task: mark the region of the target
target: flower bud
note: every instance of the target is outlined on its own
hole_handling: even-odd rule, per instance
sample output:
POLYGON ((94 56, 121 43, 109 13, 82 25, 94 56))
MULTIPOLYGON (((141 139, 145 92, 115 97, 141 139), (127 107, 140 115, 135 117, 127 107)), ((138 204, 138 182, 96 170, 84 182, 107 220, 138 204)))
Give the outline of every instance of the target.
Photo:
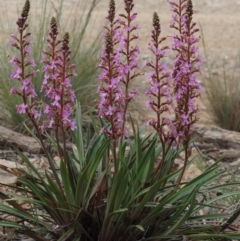
POLYGON ((107 31, 106 38, 106 43, 105 41, 106 49, 106 53, 109 54, 113 52, 113 43, 111 34, 108 32, 107 31))
POLYGON ((191 18, 193 14, 193 8, 192 1, 190 0, 188 0, 187 4, 187 8, 186 13, 187 11, 188 18, 191 18))
POLYGON ((158 14, 155 12, 154 11, 153 18, 153 25, 154 29, 158 35, 159 33, 160 35, 161 29, 160 24, 160 20, 158 14))
POLYGON ((29 0, 26 0, 26 1, 21 14, 21 17, 26 19, 28 16, 30 8, 30 4, 29 0))
POLYGON ((57 26, 56 19, 55 17, 52 17, 51 22, 51 31, 54 37, 55 36, 58 34, 58 30, 57 26))
POLYGON ((108 18, 110 22, 113 23, 113 22, 115 18, 115 9, 116 9, 115 5, 115 1, 114 0, 110 0, 109 7, 109 12, 108 10, 109 16, 108 14, 107 20, 108 18))

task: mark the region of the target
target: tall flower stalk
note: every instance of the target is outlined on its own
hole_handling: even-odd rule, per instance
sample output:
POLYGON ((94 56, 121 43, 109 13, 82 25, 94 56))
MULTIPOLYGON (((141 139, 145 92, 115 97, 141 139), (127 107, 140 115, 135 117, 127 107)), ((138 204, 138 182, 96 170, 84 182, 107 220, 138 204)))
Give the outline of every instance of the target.
POLYGON ((149 44, 149 48, 155 57, 155 60, 146 63, 152 70, 149 74, 148 82, 150 86, 145 93, 150 99, 146 105, 156 113, 156 118, 148 121, 148 125, 152 126, 157 131, 163 150, 162 155, 162 159, 157 168, 155 174, 158 172, 158 177, 160 177, 164 165, 164 161, 169 148, 173 145, 183 145, 185 154, 185 159, 182 172, 178 180, 176 188, 180 185, 181 180, 187 164, 188 159, 191 153, 189 146, 191 135, 192 126, 197 120, 195 115, 198 110, 195 100, 200 94, 200 86, 196 79, 196 73, 200 72, 201 58, 198 53, 198 49, 195 44, 199 41, 199 37, 195 37, 195 33, 199 31, 196 27, 196 23, 192 22, 193 8, 191 0, 179 0, 178 3, 173 0, 169 0, 173 14, 170 27, 178 32, 172 36, 173 43, 172 50, 177 52, 171 76, 166 64, 162 63, 162 59, 165 55, 165 51, 169 46, 161 47, 159 46, 166 38, 160 38, 161 29, 158 15, 154 12, 153 21, 153 27, 151 39, 151 44, 149 44), (175 119, 166 119, 161 115, 165 112, 169 112, 173 110, 175 114, 175 119), (171 93, 171 88, 173 88, 173 93, 171 93))
POLYGON ((183 144, 185 155, 185 159, 183 168, 178 180, 177 187, 179 186, 187 164, 188 159, 191 153, 189 146, 193 124, 197 121, 196 114, 198 110, 196 103, 196 99, 200 94, 200 85, 197 81, 196 74, 200 72, 201 58, 198 52, 198 48, 195 43, 199 42, 199 37, 194 36, 199 30, 192 18, 193 14, 193 6, 191 0, 179 0, 177 4, 174 0, 169 0, 173 13, 171 27, 179 32, 173 36, 172 41, 173 39, 172 49, 177 52, 174 62, 174 68, 172 74, 174 88, 175 104, 175 126, 176 136, 178 139, 178 143, 183 144))
POLYGON ((165 158, 168 151, 173 141, 171 134, 168 129, 168 123, 167 119, 162 116, 166 112, 170 112, 171 108, 172 100, 171 93, 170 76, 170 72, 167 65, 163 61, 163 59, 166 55, 166 50, 170 48, 167 46, 161 46, 164 41, 165 41, 166 37, 160 37, 161 33, 160 19, 156 11, 153 15, 153 28, 151 36, 151 42, 148 47, 155 57, 155 59, 147 62, 146 64, 151 70, 148 77, 148 83, 150 86, 146 91, 146 95, 149 99, 147 103, 147 107, 151 109, 155 114, 155 118, 148 120, 147 124, 153 127, 157 133, 163 149, 162 154, 162 159, 157 168, 155 172, 160 177, 163 170, 165 158))
POLYGON ((70 129, 75 130, 76 126, 75 121, 70 117, 73 112, 73 108, 75 103, 75 95, 71 84, 70 77, 75 75, 74 69, 75 65, 70 63, 70 54, 71 52, 69 46, 69 34, 65 33, 63 40, 58 40, 58 30, 56 20, 53 16, 51 23, 51 29, 49 33, 49 38, 47 39, 48 45, 48 50, 43 51, 45 58, 41 61, 44 65, 44 78, 41 90, 44 91, 46 96, 49 100, 49 104, 46 104, 44 112, 50 120, 43 123, 41 127, 43 133, 47 129, 53 130, 55 132, 56 140, 58 147, 59 154, 66 162, 66 132, 70 129), (63 151, 61 151, 61 147, 59 145, 60 140, 59 137, 60 133, 62 134, 63 146, 63 151))
POLYGON ((42 138, 37 119, 40 116, 36 109, 37 105, 38 105, 37 101, 32 102, 31 99, 36 97, 34 86, 32 82, 32 77, 37 73, 31 68, 35 67, 35 63, 33 58, 29 57, 31 40, 30 42, 29 36, 31 36, 31 33, 26 31, 28 26, 26 22, 27 20, 30 8, 30 4, 29 0, 26 0, 25 4, 22 11, 21 16, 17 21, 19 37, 14 34, 11 35, 12 39, 10 42, 10 45, 17 49, 19 53, 19 57, 14 56, 10 61, 15 68, 11 75, 11 80, 16 80, 20 82, 20 88, 14 87, 11 89, 10 94, 16 94, 22 97, 23 103, 17 106, 17 112, 20 114, 26 114, 33 124, 37 133, 43 149, 46 155, 53 172, 54 176, 59 187, 61 188, 61 184, 53 162, 46 148, 42 138))
POLYGON ((121 128, 123 120, 124 110, 124 99, 122 91, 120 84, 120 79, 116 57, 117 53, 116 50, 116 46, 119 42, 119 41, 116 35, 116 32, 119 28, 115 19, 115 4, 114 0, 110 0, 109 9, 107 18, 110 26, 105 26, 105 31, 104 35, 105 47, 102 52, 101 59, 99 66, 102 70, 102 72, 99 76, 99 80, 101 81, 101 85, 99 87, 98 92, 101 98, 99 105, 99 116, 104 119, 110 124, 109 128, 103 126, 102 132, 107 134, 111 140, 112 144, 112 150, 113 156, 114 168, 115 174, 117 171, 117 155, 116 153, 117 141, 120 136, 124 135, 121 128))
POLYGON ((24 6, 22 11, 21 16, 17 21, 18 30, 19 36, 12 34, 11 35, 12 38, 9 44, 19 51, 19 56, 13 56, 10 61, 14 68, 13 72, 11 74, 11 80, 17 80, 19 83, 19 87, 13 87, 10 92, 10 94, 16 94, 22 97, 23 103, 17 106, 17 112, 20 114, 27 114, 31 120, 35 121, 39 116, 39 114, 35 108, 37 104, 36 102, 32 102, 32 98, 36 97, 36 94, 34 86, 32 82, 32 77, 36 75, 36 71, 33 69, 36 65, 33 58, 30 56, 31 46, 31 41, 30 39, 31 33, 27 31, 28 24, 26 23, 28 16, 30 8, 30 4, 29 0, 27 0, 24 6))
POLYGON ((17 106, 17 112, 20 114, 26 114, 34 125, 37 134, 52 170, 55 179, 60 189, 64 194, 61 183, 56 171, 55 164, 50 155, 44 143, 42 135, 46 129, 50 129, 54 131, 56 135, 56 139, 58 147, 59 155, 66 164, 67 159, 66 140, 66 132, 70 129, 74 130, 76 128, 75 121, 70 118, 73 111, 73 106, 75 103, 75 96, 71 86, 70 76, 76 75, 72 69, 76 66, 70 63, 69 34, 64 35, 63 40, 57 40, 58 31, 55 18, 52 18, 51 25, 51 30, 49 34, 50 38, 47 40, 49 51, 44 51, 44 55, 48 57, 43 60, 44 66, 44 78, 42 86, 42 90, 45 91, 46 96, 49 100, 49 104, 46 105, 44 112, 49 120, 44 123, 40 129, 39 124, 39 119, 40 115, 38 111, 39 103, 33 99, 36 95, 32 78, 37 73, 33 68, 36 66, 34 60, 29 56, 31 51, 30 46, 31 42, 29 39, 31 33, 26 31, 28 26, 26 22, 30 8, 30 4, 29 0, 26 0, 21 16, 17 21, 19 36, 12 34, 11 37, 10 45, 17 49, 19 53, 19 57, 15 56, 9 61, 14 66, 14 70, 11 75, 11 79, 19 81, 19 87, 15 87, 11 89, 10 94, 16 94, 22 97, 23 103, 17 106), (59 129, 63 137, 63 147, 60 146, 59 133, 59 129))
POLYGON ((138 33, 134 33, 140 28, 138 24, 133 23, 138 14, 133 12, 134 5, 133 0, 124 0, 125 9, 125 13, 119 14, 119 19, 117 20, 119 27, 117 33, 117 37, 119 42, 118 49, 118 53, 116 56, 120 81, 123 85, 124 105, 124 110, 122 128, 122 132, 125 132, 126 113, 130 102, 134 97, 134 96, 138 94, 138 90, 136 87, 131 90, 130 89, 131 82, 140 75, 139 68, 138 57, 140 53, 139 46, 134 43, 134 41, 139 39, 138 33))
POLYGON ((130 91, 130 82, 141 74, 139 72, 138 60, 137 59, 140 52, 138 46, 132 44, 134 40, 138 39, 138 35, 134 33, 138 28, 138 25, 133 25, 132 21, 136 18, 137 14, 132 12, 134 5, 132 0, 128 1, 124 1, 126 14, 119 14, 119 18, 115 19, 115 0, 110 0, 109 9, 107 19, 109 23, 109 26, 105 26, 105 32, 104 37, 105 47, 102 53, 99 67, 103 70, 99 77, 101 84, 98 90, 98 92, 101 98, 99 105, 99 115, 103 118, 110 124, 109 128, 105 127, 101 130, 109 136, 112 142, 115 174, 117 171, 117 158, 116 151, 117 141, 121 136, 121 142, 124 135, 128 135, 125 126, 127 109, 130 102, 138 92, 137 87, 130 91))

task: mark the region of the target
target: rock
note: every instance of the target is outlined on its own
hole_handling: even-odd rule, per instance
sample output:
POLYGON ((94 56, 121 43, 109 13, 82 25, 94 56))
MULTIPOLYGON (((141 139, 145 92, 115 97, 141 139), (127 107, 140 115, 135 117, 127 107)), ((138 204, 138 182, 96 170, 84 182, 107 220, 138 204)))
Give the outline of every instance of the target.
POLYGON ((0 238, 3 239, 1 238, 5 237, 5 235, 1 230, 0 233, 0 238))
POLYGON ((0 183, 3 184, 12 184, 16 183, 17 179, 17 177, 4 171, 0 170, 0 183))
POLYGON ((240 171, 240 158, 238 159, 237 160, 230 163, 229 162, 229 166, 233 167, 237 167, 240 171))
MULTIPOLYGON (((191 153, 190 151, 191 155, 188 157, 191 158, 198 156, 200 153, 198 149, 194 147, 191 147, 191 153)), ((185 154, 184 151, 180 153, 179 156, 183 161, 185 158, 185 154)))
POLYGON ((187 169, 184 174, 183 177, 182 181, 184 181, 184 182, 193 180, 193 179, 202 174, 202 171, 201 171, 197 168, 195 164, 191 164, 187 169))
POLYGON ((198 137, 199 137, 200 140, 207 143, 213 143, 219 146, 219 148, 226 149, 232 148, 238 150, 240 149, 240 133, 238 132, 226 130, 219 127, 214 126, 210 127, 194 128, 193 134, 198 137))
POLYGON ((207 166, 211 166, 216 162, 212 159, 211 159, 206 162, 207 164, 207 166))
POLYGON ((0 143, 2 144, 9 143, 13 146, 14 146, 23 151, 27 151, 31 153, 40 153, 41 149, 41 147, 37 140, 35 138, 27 136, 24 135, 6 128, 2 126, 0 126, 0 132, 1 134, 0 139, 0 143))
POLYGON ((17 178, 15 174, 13 174, 17 172, 17 168, 27 169, 26 168, 25 166, 24 166, 8 160, 0 159, 0 183, 5 184, 14 184, 16 182, 17 178))

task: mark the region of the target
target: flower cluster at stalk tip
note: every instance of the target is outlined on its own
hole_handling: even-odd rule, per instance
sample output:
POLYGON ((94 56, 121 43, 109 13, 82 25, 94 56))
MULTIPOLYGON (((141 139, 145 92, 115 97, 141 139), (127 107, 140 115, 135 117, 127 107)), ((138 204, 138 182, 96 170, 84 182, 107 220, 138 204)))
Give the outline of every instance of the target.
POLYGON ((133 24, 133 22, 137 16, 137 13, 131 13, 134 7, 133 0, 124 0, 125 8, 126 13, 119 14, 119 18, 116 21, 118 25, 118 29, 116 33, 116 37, 119 44, 117 49, 116 60, 118 67, 118 74, 120 78, 120 82, 122 82, 124 86, 123 90, 125 101, 125 110, 128 106, 128 103, 139 93, 136 87, 130 90, 129 86, 134 79, 140 75, 139 68, 138 58, 140 54, 140 50, 138 45, 134 44, 134 40, 139 40, 139 37, 137 33, 135 33, 139 28, 139 24, 133 24))
POLYGON ((172 37, 172 50, 176 52, 172 74, 175 104, 174 113, 175 111, 175 121, 172 127, 173 136, 182 140, 184 145, 190 141, 190 133, 193 125, 197 120, 195 115, 198 110, 196 103, 196 98, 199 97, 201 87, 196 78, 196 73, 199 73, 202 61, 201 57, 198 52, 198 48, 195 44, 199 42, 199 38, 194 35, 200 30, 196 27, 196 23, 192 21, 193 8, 191 0, 181 0, 179 4, 176 3, 172 0, 170 0, 171 9, 173 13, 172 20, 170 27, 179 32, 172 37))
POLYGON ((70 54, 71 52, 69 46, 69 34, 67 33, 64 35, 63 40, 57 40, 58 32, 56 20, 53 16, 51 23, 51 30, 49 33, 49 38, 47 39, 48 45, 48 51, 43 51, 43 53, 46 57, 41 61, 44 65, 44 78, 41 90, 44 91, 47 98, 50 99, 50 103, 45 106, 44 113, 50 117, 50 121, 43 123, 42 128, 42 132, 46 129, 55 129, 60 127, 66 132, 70 127, 73 131, 76 127, 75 121, 70 117, 73 111, 73 107, 75 103, 75 95, 71 84, 70 77, 76 75, 73 69, 74 69, 75 65, 70 63, 70 54))
POLYGON ((119 83, 120 81, 116 59, 116 44, 119 42, 116 38, 116 34, 117 28, 115 18, 115 2, 110 0, 109 12, 107 18, 110 23, 109 27, 105 26, 106 33, 103 35, 105 43, 105 47, 102 52, 101 56, 101 60, 99 66, 103 70, 99 76, 101 83, 98 89, 98 92, 100 96, 100 101, 98 106, 99 110, 99 116, 109 122, 112 128, 103 127, 102 132, 106 133, 110 138, 116 140, 119 136, 121 131, 121 127, 123 118, 124 104, 124 99, 123 95, 122 90, 119 83))
POLYGON ((14 86, 10 91, 10 94, 16 94, 22 97, 23 103, 17 106, 17 113, 22 114, 28 113, 32 117, 36 119, 40 116, 36 109, 36 102, 31 101, 32 98, 36 97, 36 94, 34 86, 32 82, 32 77, 36 75, 36 71, 34 69, 36 66, 34 59, 29 55, 31 50, 30 46, 32 43, 29 38, 31 34, 30 32, 26 32, 28 25, 26 21, 28 17, 30 6, 30 2, 27 0, 22 11, 21 16, 16 23, 18 27, 19 37, 15 34, 11 34, 11 38, 10 45, 18 50, 20 53, 19 58, 18 56, 14 56, 10 59, 10 63, 13 65, 14 69, 10 77, 11 80, 16 80, 20 82, 20 86, 18 87, 14 86))
POLYGON ((165 128, 168 123, 161 115, 165 112, 170 112, 170 108, 172 103, 171 91, 170 80, 170 72, 167 65, 163 61, 163 59, 166 55, 166 51, 170 47, 166 46, 161 47, 162 42, 167 38, 160 38, 161 30, 159 15, 155 12, 153 15, 153 28, 151 36, 151 42, 148 46, 149 50, 152 52, 155 57, 154 61, 147 61, 146 66, 148 66, 151 70, 148 77, 147 81, 150 86, 146 89, 146 95, 149 99, 146 106, 151 109, 156 113, 156 117, 152 119, 148 120, 147 125, 151 126, 156 130, 163 142, 167 142, 169 138, 169 134, 165 128))
MULTIPOLYGON (((49 120, 44 122, 41 128, 43 133, 47 129, 51 129, 55 130, 59 128, 64 132, 65 132, 69 129, 75 130, 76 126, 75 122, 72 118, 73 108, 75 104, 75 95, 69 78, 75 75, 74 69, 75 65, 70 63, 69 34, 66 32, 62 40, 58 40, 58 32, 56 20, 53 16, 51 20, 51 28, 47 42, 48 50, 43 52, 45 58, 41 61, 44 65, 44 79, 42 83, 41 91, 45 91, 45 96, 47 100, 47 104, 45 105, 44 112, 49 120)), ((37 119, 40 115, 37 110, 38 102, 31 99, 37 96, 36 95, 32 79, 36 74, 35 70, 33 69, 36 65, 33 58, 29 56, 31 49, 30 47, 31 41, 29 40, 30 32, 25 33, 28 26, 26 22, 30 7, 30 2, 27 0, 20 17, 17 21, 19 36, 12 34, 10 44, 20 52, 20 57, 13 56, 9 62, 14 66, 14 70, 11 75, 11 80, 17 80, 21 83, 19 87, 13 87, 10 92, 10 94, 16 94, 21 96, 24 102, 16 107, 19 114, 27 114, 32 120, 37 119)))
POLYGON ((99 76, 101 84, 98 90, 101 99, 99 105, 99 116, 104 118, 110 124, 110 128, 104 127, 102 131, 108 134, 112 139, 116 139, 123 135, 127 135, 125 127, 126 112, 129 103, 138 93, 137 87, 130 90, 129 86, 133 79, 140 75, 139 71, 138 58, 140 52, 138 45, 131 45, 134 40, 138 39, 138 35, 133 33, 138 29, 138 25, 133 25, 132 21, 136 18, 137 14, 132 12, 134 5, 132 0, 124 1, 126 14, 119 14, 119 18, 115 20, 115 4, 114 0, 110 0, 109 9, 107 18, 110 26, 105 26, 106 31, 104 34, 105 47, 102 53, 99 67, 103 70, 99 76))

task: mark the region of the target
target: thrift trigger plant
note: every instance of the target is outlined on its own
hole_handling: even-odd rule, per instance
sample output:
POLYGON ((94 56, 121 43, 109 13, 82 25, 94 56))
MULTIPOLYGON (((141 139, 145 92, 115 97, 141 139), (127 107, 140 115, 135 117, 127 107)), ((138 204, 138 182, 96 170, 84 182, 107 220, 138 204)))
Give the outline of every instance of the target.
MULTIPOLYGON (((151 39, 149 46, 150 51, 155 55, 155 60, 146 63, 152 70, 149 74, 148 82, 150 86, 145 93, 150 99, 146 105, 156 113, 156 119, 148 120, 148 125, 151 125, 157 132, 163 148, 163 156, 162 160, 158 166, 155 173, 160 178, 164 165, 165 157, 172 145, 183 145, 185 152, 185 163, 182 174, 183 174, 190 153, 189 144, 191 136, 191 130, 193 125, 198 119, 194 116, 198 110, 194 100, 199 96, 200 90, 200 86, 196 79, 196 73, 200 71, 201 58, 198 54, 198 49, 195 44, 200 40, 194 34, 199 31, 192 19, 193 10, 191 0, 181 0, 179 3, 169 0, 173 13, 171 25, 170 27, 178 31, 172 36, 173 42, 171 49, 177 52, 172 73, 168 70, 168 66, 163 61, 167 51, 171 47, 161 45, 166 38, 160 38, 161 30, 160 21, 157 13, 154 13, 153 20, 153 27, 151 39), (175 112, 175 120, 161 116, 165 112, 175 112)), ((136 18, 137 14, 132 12, 134 6, 133 1, 124 1, 126 14, 119 14, 120 18, 114 21, 115 11, 115 6, 114 1, 110 1, 109 14, 107 18, 110 23, 110 28, 106 27, 105 42, 106 47, 102 57, 102 61, 100 65, 104 70, 100 76, 100 79, 103 83, 99 89, 101 99, 100 106, 100 117, 104 117, 110 125, 109 131, 104 126, 104 131, 110 136, 114 146, 116 146, 116 141, 119 136, 125 133, 124 128, 119 133, 119 126, 121 122, 125 129, 126 112, 129 101, 137 94, 137 90, 130 92, 129 87, 130 82, 139 75, 137 58, 140 52, 138 46, 131 46, 132 41, 139 38, 134 32, 138 27, 138 25, 132 25, 132 21, 136 18)), ((114 153, 114 161, 118 157, 114 153)))
MULTIPOLYGON (((0 192, 0 197, 5 203, 0 202, 1 226, 15 229, 37 241, 60 240, 88 241, 179 240, 240 240, 240 235, 236 233, 229 233, 230 225, 239 217, 239 208, 233 215, 225 214, 225 201, 224 208, 218 206, 218 201, 227 197, 238 195, 239 191, 220 194, 216 197, 211 194, 223 187, 238 185, 238 183, 214 186, 210 183, 217 180, 222 173, 218 171, 216 163, 195 179, 181 186, 181 180, 189 158, 189 145, 192 127, 197 120, 195 115, 198 110, 195 101, 199 95, 200 87, 196 80, 196 73, 200 72, 201 59, 195 45, 199 39, 193 35, 198 31, 192 20, 192 0, 169 1, 173 12, 172 28, 178 32, 173 36, 172 47, 162 45, 166 37, 161 37, 160 17, 154 12, 152 33, 149 49, 154 55, 153 60, 146 62, 150 70, 146 94, 149 99, 147 106, 155 113, 155 118, 148 121, 148 125, 152 126, 156 132, 152 139, 140 136, 140 132, 135 132, 133 138, 122 139, 127 135, 125 127, 127 107, 138 91, 130 86, 135 78, 140 75, 138 64, 139 47, 132 42, 139 38, 135 32, 138 28, 133 22, 137 15, 132 12, 134 5, 132 0, 124 0, 125 12, 115 19, 115 1, 111 0, 107 17, 109 25, 105 26, 104 45, 99 66, 102 70, 98 92, 101 98, 99 105, 99 117, 104 119, 101 133, 93 120, 93 126, 96 131, 91 139, 91 129, 88 128, 86 138, 83 138, 80 104, 76 108, 76 122, 71 118, 74 107, 75 98, 70 79, 76 73, 70 59, 69 34, 65 33, 62 40, 59 36, 56 18, 52 18, 46 49, 43 53, 42 61, 44 74, 41 91, 45 94, 49 102, 44 108, 44 113, 48 119, 39 127, 40 115, 37 111, 40 104, 34 100, 36 96, 31 78, 36 74, 34 70, 35 64, 30 55, 30 33, 26 31, 30 2, 27 0, 21 15, 17 22, 19 36, 12 35, 11 45, 18 50, 19 56, 11 58, 14 69, 11 78, 18 81, 19 85, 11 90, 11 94, 16 94, 22 97, 23 103, 17 107, 18 114, 27 114, 33 123, 51 168, 40 173, 27 157, 20 154, 28 169, 11 168, 10 173, 17 175, 17 184, 5 185, 11 189, 8 193, 0 192), (185 163, 183 169, 171 173, 171 166, 181 151, 185 151, 185 163), (60 157, 60 166, 57 167, 43 139, 44 134, 60 157), (176 55, 172 73, 164 61, 168 51, 175 51, 176 55), (72 151, 66 149, 66 133, 71 129, 72 151), (206 214, 201 213, 206 206, 218 212, 206 214), (166 112, 175 113, 175 119, 163 118, 166 112), (110 147, 112 147, 114 170, 113 174, 111 169, 110 147), (30 209, 23 208, 18 201, 24 201, 31 205, 30 209), (55 133, 55 139, 48 134, 49 129, 55 133), (59 142, 62 134, 63 143, 59 142)), ((6 171, 10 169, 0 164, 0 168, 6 171)))

